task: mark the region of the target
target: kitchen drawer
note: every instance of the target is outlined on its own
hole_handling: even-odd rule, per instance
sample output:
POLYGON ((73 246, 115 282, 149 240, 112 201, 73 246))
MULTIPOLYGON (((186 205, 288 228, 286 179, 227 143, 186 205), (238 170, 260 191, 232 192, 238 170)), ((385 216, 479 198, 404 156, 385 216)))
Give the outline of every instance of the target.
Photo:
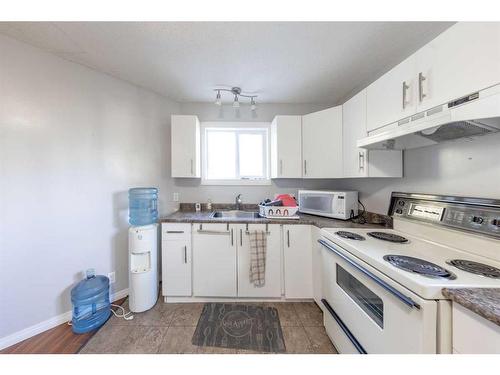
POLYGON ((191 233, 191 224, 181 223, 162 223, 162 241, 179 240, 185 239, 186 237, 190 237, 191 233))
POLYGON ((460 305, 453 303, 452 317, 453 321, 453 351, 462 354, 500 354, 500 326, 493 323, 460 305))

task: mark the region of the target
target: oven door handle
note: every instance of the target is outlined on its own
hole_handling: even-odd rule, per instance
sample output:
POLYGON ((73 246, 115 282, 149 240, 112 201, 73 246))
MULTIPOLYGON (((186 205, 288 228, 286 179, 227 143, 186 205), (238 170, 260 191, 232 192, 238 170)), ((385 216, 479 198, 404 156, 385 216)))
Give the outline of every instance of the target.
POLYGON ((326 299, 321 299, 321 301, 330 314, 355 347, 357 351, 361 354, 368 354, 362 346, 350 331, 344 323, 333 309, 326 299))
POLYGON ((420 309, 420 305, 411 299, 410 297, 406 296, 374 274, 362 266, 352 260, 343 254, 332 245, 324 240, 320 239, 317 241, 326 248, 334 253, 344 260, 352 266, 360 271, 379 285, 387 291, 396 297, 408 306, 412 308, 420 309))

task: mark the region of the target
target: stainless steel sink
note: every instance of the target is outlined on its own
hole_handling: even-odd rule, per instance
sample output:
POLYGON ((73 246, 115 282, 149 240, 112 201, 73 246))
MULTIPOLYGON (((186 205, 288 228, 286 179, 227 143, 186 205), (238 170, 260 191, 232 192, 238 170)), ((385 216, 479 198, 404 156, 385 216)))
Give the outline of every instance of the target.
POLYGON ((238 210, 229 210, 225 211, 215 211, 211 213, 210 218, 258 218, 260 213, 256 212, 238 210))

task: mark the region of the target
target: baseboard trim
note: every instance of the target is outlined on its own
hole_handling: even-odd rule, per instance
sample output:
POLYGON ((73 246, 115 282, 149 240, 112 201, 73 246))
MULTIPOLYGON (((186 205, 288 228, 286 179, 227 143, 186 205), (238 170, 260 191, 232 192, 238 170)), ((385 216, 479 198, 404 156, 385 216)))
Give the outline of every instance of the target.
POLYGON ((271 303, 276 302, 314 302, 313 298, 297 298, 291 299, 272 297, 263 298, 253 297, 193 297, 195 296, 189 297, 162 296, 164 303, 195 303, 193 302, 204 303, 216 302, 225 303, 242 303, 249 302, 247 303, 260 302, 258 303, 267 302, 271 303))
MULTIPOLYGON (((4 349, 43 332, 55 327, 59 325, 67 322, 71 319, 72 315, 72 311, 68 311, 64 313, 21 330, 4 337, 0 339, 0 350, 4 349)), ((128 288, 116 292, 110 295, 110 300, 113 302, 123 298, 128 295, 128 288)))

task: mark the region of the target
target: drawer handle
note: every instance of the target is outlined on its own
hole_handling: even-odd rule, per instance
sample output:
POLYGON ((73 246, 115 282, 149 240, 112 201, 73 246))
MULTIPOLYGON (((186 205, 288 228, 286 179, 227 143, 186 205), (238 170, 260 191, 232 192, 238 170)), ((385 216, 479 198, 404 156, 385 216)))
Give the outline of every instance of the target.
POLYGON ((336 321, 339 326, 343 331, 360 354, 367 354, 367 353, 360 343, 350 331, 345 324, 335 312, 326 299, 322 299, 321 301, 335 321, 336 321))
POLYGON ((230 233, 230 231, 225 231, 207 230, 197 230, 198 233, 203 234, 214 234, 225 235, 229 235, 230 233))
POLYGON ((371 272, 362 266, 352 260, 343 254, 332 245, 324 240, 321 239, 317 241, 326 248, 334 253, 355 268, 360 271, 380 286, 390 293, 396 297, 401 301, 410 307, 420 309, 420 305, 411 299, 410 297, 406 296, 371 272))
POLYGON ((179 234, 184 233, 184 231, 176 230, 167 230, 166 233, 171 234, 179 234))

